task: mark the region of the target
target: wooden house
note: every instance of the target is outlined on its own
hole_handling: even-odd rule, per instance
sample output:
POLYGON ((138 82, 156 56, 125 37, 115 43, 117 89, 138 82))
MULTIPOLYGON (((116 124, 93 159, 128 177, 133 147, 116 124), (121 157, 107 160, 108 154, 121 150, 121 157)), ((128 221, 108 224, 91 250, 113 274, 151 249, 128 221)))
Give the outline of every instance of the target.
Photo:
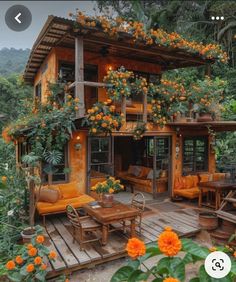
MULTIPOLYGON (((185 67, 206 65, 206 69, 214 60, 208 60, 179 49, 160 46, 147 46, 141 43, 134 43, 128 34, 123 34, 117 39, 109 36, 97 28, 75 28, 74 21, 53 16, 49 16, 32 49, 24 74, 24 80, 34 86, 35 97, 45 102, 48 82, 54 82, 60 79, 67 82, 71 82, 71 88, 74 87, 73 94, 80 99, 80 105, 79 114, 76 121, 77 130, 73 133, 73 137, 66 146, 62 163, 58 166, 58 170, 53 176, 53 182, 57 183, 68 182, 77 182, 82 193, 90 193, 90 186, 102 180, 108 175, 112 175, 123 180, 127 186, 131 185, 136 189, 153 194, 156 198, 161 192, 173 197, 176 178, 183 175, 205 173, 214 173, 216 169, 214 152, 211 147, 211 137, 208 131, 208 126, 217 131, 235 128, 235 123, 225 122, 172 122, 161 128, 153 124, 150 120, 150 107, 145 96, 135 96, 128 100, 123 99, 121 109, 126 119, 125 123, 119 131, 113 132, 111 136, 90 136, 87 129, 81 126, 81 122, 88 110, 96 101, 104 101, 108 98, 104 87, 103 78, 109 69, 116 69, 121 66, 145 77, 150 81, 157 81, 165 71, 185 67), (135 142, 131 132, 138 120, 142 120, 147 123, 147 130, 141 140, 135 142), (70 168, 70 173, 66 174, 63 170, 66 166, 70 168)), ((25 152, 24 145, 18 142, 18 157, 25 152)))

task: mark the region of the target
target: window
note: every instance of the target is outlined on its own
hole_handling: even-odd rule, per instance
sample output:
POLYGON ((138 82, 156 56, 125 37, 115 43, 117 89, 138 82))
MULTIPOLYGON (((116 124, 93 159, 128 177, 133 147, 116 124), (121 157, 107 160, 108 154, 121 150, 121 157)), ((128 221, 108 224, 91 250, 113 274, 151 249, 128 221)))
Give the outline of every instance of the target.
POLYGON ((185 174, 195 172, 207 171, 208 169, 208 138, 205 136, 201 137, 185 137, 183 141, 183 174, 185 174))
POLYGON ((42 94, 41 92, 42 92, 41 82, 39 82, 35 87, 35 97, 37 101, 37 102, 41 102, 41 98, 42 94))
POLYGON ((30 150, 29 145, 27 141, 22 141, 24 142, 18 142, 18 153, 17 151, 18 157, 18 162, 21 163, 22 159, 22 157, 28 154, 29 154, 30 150))
MULTIPOLYGON (((55 170, 52 176, 52 182, 55 183, 65 182, 68 181, 68 173, 66 170, 68 167, 68 146, 65 146, 65 148, 62 155, 61 162, 53 167, 54 171, 55 170)), ((48 181, 48 175, 45 171, 47 164, 45 163, 43 163, 42 168, 42 175, 43 183, 47 183, 48 181)))
POLYGON ((111 138, 109 137, 91 137, 90 140, 90 146, 91 150, 90 155, 90 164, 91 172, 90 170, 91 177, 99 177, 112 174, 112 164, 111 143, 111 138))

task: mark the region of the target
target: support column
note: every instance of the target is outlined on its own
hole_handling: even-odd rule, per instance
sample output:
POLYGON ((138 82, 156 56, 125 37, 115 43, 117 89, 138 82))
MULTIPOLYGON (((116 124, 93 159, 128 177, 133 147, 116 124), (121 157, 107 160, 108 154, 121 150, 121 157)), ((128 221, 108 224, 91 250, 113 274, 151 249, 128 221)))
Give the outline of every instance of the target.
POLYGON ((205 68, 205 75, 209 76, 210 78, 211 76, 211 64, 207 64, 205 68))
POLYGON ((147 123, 147 93, 144 93, 143 96, 143 122, 146 123, 147 123))
POLYGON ((78 98, 79 98, 79 112, 77 113, 77 117, 84 117, 85 113, 85 109, 84 92, 84 84, 78 82, 84 82, 84 54, 83 37, 81 36, 79 36, 75 38, 75 97, 78 98))

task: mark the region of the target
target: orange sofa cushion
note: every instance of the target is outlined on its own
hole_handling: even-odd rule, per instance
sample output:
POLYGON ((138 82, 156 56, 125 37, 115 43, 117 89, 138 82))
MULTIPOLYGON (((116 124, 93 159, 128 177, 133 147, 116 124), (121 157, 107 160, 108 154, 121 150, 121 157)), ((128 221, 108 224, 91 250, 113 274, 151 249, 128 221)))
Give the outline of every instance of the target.
POLYGON ((79 208, 88 203, 94 201, 94 197, 93 199, 91 196, 84 194, 83 194, 78 197, 73 198, 69 199, 61 199, 56 202, 57 203, 38 202, 37 205, 37 209, 39 214, 49 214, 55 212, 65 212, 66 208, 66 206, 70 204, 71 205, 75 208, 79 208))
POLYGON ((151 169, 152 168, 146 167, 141 167, 141 171, 139 175, 138 176, 138 177, 143 178, 147 178, 147 176, 149 173, 151 169))
POLYGON ((192 176, 190 175, 189 175, 185 177, 186 183, 185 185, 186 189, 191 188, 194 186, 194 181, 192 176))
POLYGON ((211 175, 209 174, 201 174, 199 175, 200 179, 200 182, 205 182, 210 181, 210 179, 211 175))
POLYGON ((77 184, 76 182, 72 182, 64 184, 59 184, 58 187, 60 189, 61 193, 63 199, 68 199, 77 197, 81 195, 81 194, 78 189, 77 184))
POLYGON ((213 181, 215 181, 224 180, 225 178, 225 173, 214 173, 213 176, 213 181))
POLYGON ((186 189, 179 189, 174 191, 174 194, 178 196, 184 197, 190 199, 198 198, 199 194, 199 188, 197 187, 192 187, 194 188, 186 189))

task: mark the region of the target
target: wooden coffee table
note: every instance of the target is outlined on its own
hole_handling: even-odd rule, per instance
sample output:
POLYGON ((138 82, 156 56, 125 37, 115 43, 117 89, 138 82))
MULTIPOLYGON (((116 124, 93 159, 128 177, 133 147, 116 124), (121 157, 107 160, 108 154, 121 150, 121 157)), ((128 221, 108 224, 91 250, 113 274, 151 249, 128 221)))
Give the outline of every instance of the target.
POLYGON ((108 240, 109 228, 110 224, 119 222, 123 220, 127 220, 130 221, 130 238, 135 237, 135 220, 138 215, 139 215, 139 211, 138 210, 134 208, 116 201, 111 208, 106 208, 100 207, 98 208, 94 208, 88 204, 84 205, 83 207, 85 211, 88 214, 96 220, 102 224, 102 245, 106 245, 108 240))

